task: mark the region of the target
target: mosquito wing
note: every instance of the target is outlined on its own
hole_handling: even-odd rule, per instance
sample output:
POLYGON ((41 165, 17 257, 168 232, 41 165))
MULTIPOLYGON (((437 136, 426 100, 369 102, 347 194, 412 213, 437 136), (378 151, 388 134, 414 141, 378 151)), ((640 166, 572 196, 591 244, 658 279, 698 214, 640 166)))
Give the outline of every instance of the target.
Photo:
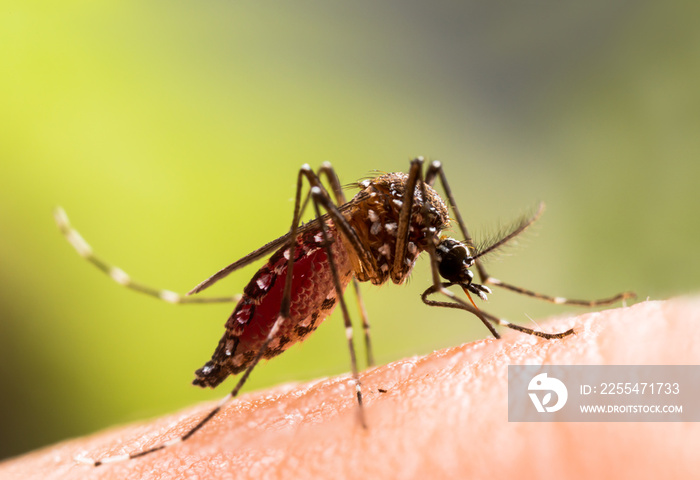
MULTIPOLYGON (((291 232, 288 233, 270 242, 220 270, 199 284, 186 294, 191 296, 204 290, 231 273, 267 255, 285 245, 289 245, 290 242, 291 232)), ((320 221, 324 221, 327 225, 330 221, 330 216, 327 213, 320 218, 316 218, 306 224, 298 226, 297 235, 303 235, 309 232, 320 232, 320 221)), ((356 198, 338 208, 340 212, 345 212, 349 210, 357 199, 356 198)))

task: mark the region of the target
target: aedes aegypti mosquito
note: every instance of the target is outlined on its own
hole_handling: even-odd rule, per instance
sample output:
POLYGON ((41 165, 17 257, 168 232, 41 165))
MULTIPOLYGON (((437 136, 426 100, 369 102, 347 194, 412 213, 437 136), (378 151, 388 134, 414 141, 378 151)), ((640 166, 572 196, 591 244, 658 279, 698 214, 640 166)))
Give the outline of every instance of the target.
POLYGON ((59 207, 55 214, 59 228, 77 252, 121 285, 172 303, 238 302, 225 325, 225 331, 210 361, 196 371, 193 384, 203 387, 216 387, 230 375, 242 373, 232 391, 212 410, 184 435, 139 452, 99 459, 78 459, 94 466, 140 457, 187 440, 217 414, 226 403, 237 395, 254 368, 262 358, 272 358, 307 336, 340 304, 344 321, 361 424, 365 428, 362 393, 353 341, 353 329, 343 292, 351 280, 356 291, 363 325, 368 365, 373 365, 368 321, 359 291, 359 281, 380 285, 390 280, 399 285, 408 278, 419 254, 428 251, 432 275, 431 284, 421 295, 422 301, 430 306, 462 309, 477 316, 496 338, 500 338, 493 324, 549 339, 562 338, 574 333, 572 329, 558 333, 547 333, 516 325, 479 309, 473 300, 471 293, 483 300, 492 292, 488 284, 557 304, 568 304, 592 307, 609 304, 635 296, 630 291, 604 299, 588 301, 547 296, 500 281, 486 273, 481 258, 516 238, 539 217, 543 208, 542 203, 534 215, 524 217, 491 243, 479 248, 475 246, 458 209, 441 164, 434 160, 423 173, 424 160, 420 157, 411 161, 409 173, 389 173, 358 182, 359 192, 347 203, 337 175, 329 163, 325 163, 315 172, 306 164, 298 172, 292 224, 289 232, 222 269, 198 285, 185 296, 166 290, 160 290, 132 281, 125 272, 94 255, 92 249, 71 226, 65 213, 59 207), (219 298, 192 297, 233 272, 271 253, 271 257, 246 286, 242 296, 219 298), (463 241, 440 235, 450 224, 450 207, 463 241), (316 217, 302 226, 299 221, 310 201, 316 217), (444 201, 432 186, 438 178, 449 202, 444 201), (467 296, 467 302, 450 290, 451 286, 459 286, 467 296), (481 283, 475 283, 470 267, 475 267, 481 283), (310 188, 302 202, 304 180, 310 188), (444 300, 435 300, 429 297, 442 294, 444 300), (322 182, 326 180, 334 199, 322 182))

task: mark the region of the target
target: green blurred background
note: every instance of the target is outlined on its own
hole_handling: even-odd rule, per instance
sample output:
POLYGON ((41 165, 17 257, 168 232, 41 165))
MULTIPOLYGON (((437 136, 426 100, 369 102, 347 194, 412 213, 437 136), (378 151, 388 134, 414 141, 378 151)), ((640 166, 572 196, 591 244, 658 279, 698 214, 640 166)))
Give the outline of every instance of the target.
MULTIPOLYGON (((78 257, 58 233, 50 213, 59 203, 96 251, 141 281, 184 292, 213 272, 288 229, 296 172, 300 164, 332 161, 345 183, 378 171, 406 170, 412 155, 442 160, 468 223, 478 237, 544 200, 547 214, 520 247, 491 262, 490 272, 506 281, 556 295, 595 298, 631 289, 654 299, 698 291, 700 258, 697 254, 700 139, 700 39, 697 4, 609 1, 575 2, 264 2, 169 2, 5 2, 0 15, 0 263, 0 457, 17 454, 51 442, 170 411, 224 394, 231 381, 215 392, 189 386, 194 373, 212 354, 232 306, 172 306, 121 288, 78 257)), ((460 312, 430 310, 417 297, 429 282, 426 259, 421 260, 408 286, 364 287, 379 364, 486 336, 488 332, 473 318, 460 312)), ((334 315, 312 338, 256 370, 246 389, 349 371, 340 318, 334 315)), ((575 311, 497 291, 487 310, 526 325, 534 318, 575 311)), ((218 284, 211 294, 239 293, 255 271, 253 266, 218 284)))

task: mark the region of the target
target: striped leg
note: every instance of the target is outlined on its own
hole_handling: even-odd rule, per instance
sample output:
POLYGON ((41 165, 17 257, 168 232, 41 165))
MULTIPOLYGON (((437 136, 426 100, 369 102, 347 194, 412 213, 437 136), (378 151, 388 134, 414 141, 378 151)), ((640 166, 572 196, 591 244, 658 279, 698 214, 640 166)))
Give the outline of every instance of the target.
POLYGON ((592 300, 584 300, 570 299, 563 297, 555 297, 546 295, 520 287, 505 283, 498 279, 491 276, 487 276, 485 283, 500 287, 514 292, 556 304, 576 305, 586 307, 593 307, 613 304, 617 302, 636 297, 636 294, 632 292, 624 292, 608 298, 592 300))
POLYGON ((144 294, 154 297, 172 304, 238 302, 240 295, 216 298, 208 297, 190 297, 168 290, 155 288, 132 280, 130 276, 123 270, 103 260, 94 254, 93 249, 83 238, 78 231, 73 228, 65 212, 61 207, 57 207, 54 212, 54 217, 59 229, 66 239, 80 255, 107 275, 118 284, 144 294))
MULTIPOLYGON (((366 352, 366 359, 368 367, 374 366, 374 359, 370 335, 370 325, 367 313, 365 307, 358 280, 353 275, 352 282, 362 322, 366 352)), ((324 162, 318 170, 318 177, 325 175, 330 185, 335 197, 337 206, 345 204, 347 200, 342 190, 338 176, 332 166, 329 162, 324 162)))
MULTIPOLYGON (((325 222, 321 222, 321 228, 328 260, 334 283, 338 300, 339 300, 343 316, 347 342, 351 359, 351 369, 355 385, 356 396, 359 408, 359 417, 362 427, 366 429, 367 425, 364 412, 363 400, 353 339, 353 329, 346 303, 344 299, 343 290, 333 256, 331 249, 331 243, 325 222)), ((324 194, 320 188, 315 186, 311 188, 311 193, 317 218, 321 218, 320 209, 321 204, 327 209, 332 205, 329 198, 324 194)))
POLYGON ((557 333, 548 333, 521 326, 490 314, 469 304, 458 297, 446 288, 455 285, 452 283, 440 283, 438 287, 434 285, 425 290, 421 296, 422 301, 427 305, 440 307, 461 309, 469 312, 481 319, 495 338, 500 338, 500 336, 491 324, 502 326, 524 333, 537 336, 548 339, 554 339, 563 338, 574 333, 573 329, 557 333), (440 293, 450 298, 454 302, 435 301, 427 297, 436 293, 440 293))

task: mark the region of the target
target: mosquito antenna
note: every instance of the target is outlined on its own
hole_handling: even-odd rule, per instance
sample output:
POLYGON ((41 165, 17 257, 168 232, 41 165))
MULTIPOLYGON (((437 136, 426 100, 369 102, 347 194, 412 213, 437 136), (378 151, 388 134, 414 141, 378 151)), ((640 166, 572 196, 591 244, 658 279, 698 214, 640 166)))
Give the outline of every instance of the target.
POLYGON ((544 203, 540 202, 537 209, 534 214, 522 217, 514 224, 502 233, 498 234, 495 238, 485 242, 485 246, 477 247, 475 253, 472 258, 475 259, 485 256, 497 250, 505 245, 521 234, 536 221, 539 219, 544 210, 544 203))

